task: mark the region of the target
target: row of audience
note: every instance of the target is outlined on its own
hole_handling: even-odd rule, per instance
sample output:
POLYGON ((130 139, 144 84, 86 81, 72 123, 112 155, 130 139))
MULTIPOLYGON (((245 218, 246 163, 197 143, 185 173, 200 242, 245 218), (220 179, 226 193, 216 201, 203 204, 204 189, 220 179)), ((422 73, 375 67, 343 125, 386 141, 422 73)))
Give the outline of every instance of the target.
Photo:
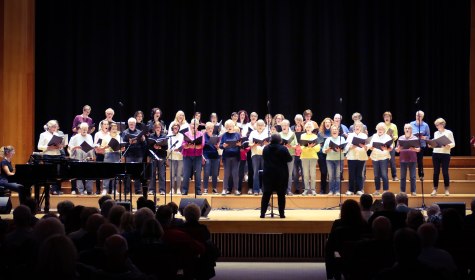
POLYGON ((441 212, 437 204, 431 205, 427 210, 427 219, 420 210, 408 208, 406 193, 401 193, 396 196, 390 192, 384 192, 381 200, 374 201, 370 195, 365 194, 360 197, 360 203, 351 199, 346 200, 342 205, 340 219, 335 220, 328 238, 325 250, 325 260, 327 275, 327 279, 362 279, 474 279, 475 259, 475 215, 475 198, 471 204, 472 214, 462 217, 455 209, 449 208, 441 212))
POLYGON ((183 209, 184 220, 174 217, 179 207, 174 203, 160 206, 155 212, 154 203, 141 197, 137 202, 138 210, 133 214, 107 196, 102 196, 99 201, 100 209, 93 207, 75 206, 71 201, 64 201, 58 204, 58 215, 46 214, 40 220, 35 217, 35 203, 20 205, 13 212, 13 223, 0 222, 0 269, 3 279, 31 279, 35 277, 42 279, 208 279, 215 275, 214 267, 219 251, 212 242, 210 233, 206 226, 199 223, 201 212, 198 206, 191 204, 183 209))

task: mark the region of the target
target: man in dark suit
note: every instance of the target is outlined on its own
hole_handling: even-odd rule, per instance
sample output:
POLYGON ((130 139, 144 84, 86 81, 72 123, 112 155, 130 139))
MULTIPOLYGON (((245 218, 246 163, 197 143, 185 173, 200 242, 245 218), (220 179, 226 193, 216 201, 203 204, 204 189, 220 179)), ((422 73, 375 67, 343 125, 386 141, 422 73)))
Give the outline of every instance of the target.
POLYGON ((280 218, 285 218, 285 197, 289 175, 288 170, 287 163, 291 161, 292 158, 287 148, 281 145, 282 140, 279 134, 272 135, 270 144, 264 148, 263 153, 264 166, 263 171, 263 194, 261 202, 261 218, 265 218, 265 213, 271 197, 272 192, 276 192, 278 196, 278 202, 280 218))

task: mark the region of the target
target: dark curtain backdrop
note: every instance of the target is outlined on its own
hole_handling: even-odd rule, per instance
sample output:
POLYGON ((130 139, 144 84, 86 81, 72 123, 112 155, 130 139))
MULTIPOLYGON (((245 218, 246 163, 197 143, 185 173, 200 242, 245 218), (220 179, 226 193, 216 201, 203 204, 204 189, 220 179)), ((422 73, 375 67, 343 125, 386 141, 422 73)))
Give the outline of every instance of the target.
POLYGON ((88 0, 41 0, 37 2, 36 27, 36 135, 42 131, 42 125, 50 119, 58 119, 63 130, 69 133, 74 116, 80 113, 84 103, 93 106, 92 116, 96 123, 103 118, 105 109, 112 106, 116 111, 115 120, 119 119, 119 101, 124 104, 121 120, 125 120, 137 110, 144 111, 148 121, 150 108, 160 106, 167 124, 173 119, 176 111, 182 109, 190 120, 193 110, 193 100, 206 121, 211 112, 218 112, 219 118, 228 119, 231 112, 242 109, 258 112, 261 117, 267 112, 267 99, 272 114, 281 113, 289 119, 309 108, 314 112, 314 118, 319 124, 323 118, 340 111, 346 124, 350 124, 353 111, 361 112, 371 133, 385 110, 391 111, 400 131, 405 123, 414 120, 416 109, 423 109, 432 132, 436 129, 432 122, 438 117, 445 118, 456 139, 455 155, 469 155, 469 63, 470 1, 429 0, 319 1, 264 1, 246 0, 226 1, 88 0), (418 96, 420 100, 418 105, 413 104, 418 96))

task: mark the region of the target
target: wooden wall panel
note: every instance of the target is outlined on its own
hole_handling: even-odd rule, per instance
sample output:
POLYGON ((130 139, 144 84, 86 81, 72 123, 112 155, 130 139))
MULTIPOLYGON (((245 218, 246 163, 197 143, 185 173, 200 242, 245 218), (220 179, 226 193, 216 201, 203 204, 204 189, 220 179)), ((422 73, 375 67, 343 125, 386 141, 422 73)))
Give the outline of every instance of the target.
POLYGON ((26 162, 34 147, 34 61, 35 34, 34 30, 35 10, 35 0, 2 0, 0 3, 2 5, 1 12, 2 17, 1 66, 1 81, 0 88, 1 92, 0 103, 0 145, 13 145, 16 149, 15 163, 21 163, 26 162))
MULTIPOLYGON (((469 80, 470 102, 470 133, 473 137, 475 134, 475 0, 471 0, 471 14, 470 49, 470 66, 469 76, 470 74, 469 80)), ((472 145, 471 154, 475 156, 475 149, 472 145)))

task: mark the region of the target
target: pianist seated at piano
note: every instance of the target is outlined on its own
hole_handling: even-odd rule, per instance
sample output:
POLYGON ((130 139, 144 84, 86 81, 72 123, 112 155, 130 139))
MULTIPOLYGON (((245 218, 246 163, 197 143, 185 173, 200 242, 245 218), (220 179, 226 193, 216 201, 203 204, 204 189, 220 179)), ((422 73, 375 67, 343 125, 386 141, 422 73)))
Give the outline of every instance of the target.
MULTIPOLYGON (((63 146, 64 141, 60 144, 54 144, 50 143, 54 135, 55 136, 61 136, 58 132, 59 126, 57 120, 49 120, 45 127, 46 131, 40 134, 37 149, 43 152, 43 160, 45 161, 59 159, 62 155, 61 150, 62 152, 63 146)), ((61 194, 60 184, 54 184, 51 190, 53 194, 61 194)))
MULTIPOLYGON (((145 136, 141 133, 141 131, 136 128, 136 119, 132 117, 128 119, 128 129, 124 130, 122 136, 124 142, 128 142, 129 145, 124 152, 123 156, 126 162, 142 162, 143 160, 144 152, 146 143, 145 142, 145 136)), ((142 193, 141 187, 141 183, 139 180, 135 180, 134 187, 136 195, 142 193)), ((129 190, 127 184, 126 186, 126 192, 130 191, 129 190)))
MULTIPOLYGON (((69 150, 70 158, 81 161, 91 161, 95 159, 94 146, 92 136, 88 133, 89 125, 83 121, 79 126, 78 134, 74 135, 69 142, 69 150)), ((79 194, 92 194, 93 188, 93 180, 77 180, 77 187, 79 194)))
POLYGON ((16 192, 19 194, 19 199, 21 204, 25 203, 26 198, 30 196, 30 188, 27 188, 22 185, 17 183, 11 182, 10 178, 15 175, 15 171, 12 165, 12 158, 15 154, 15 150, 13 146, 6 146, 0 148, 0 156, 2 160, 0 164, 1 169, 0 172, 0 188, 8 189, 8 190, 16 192))

